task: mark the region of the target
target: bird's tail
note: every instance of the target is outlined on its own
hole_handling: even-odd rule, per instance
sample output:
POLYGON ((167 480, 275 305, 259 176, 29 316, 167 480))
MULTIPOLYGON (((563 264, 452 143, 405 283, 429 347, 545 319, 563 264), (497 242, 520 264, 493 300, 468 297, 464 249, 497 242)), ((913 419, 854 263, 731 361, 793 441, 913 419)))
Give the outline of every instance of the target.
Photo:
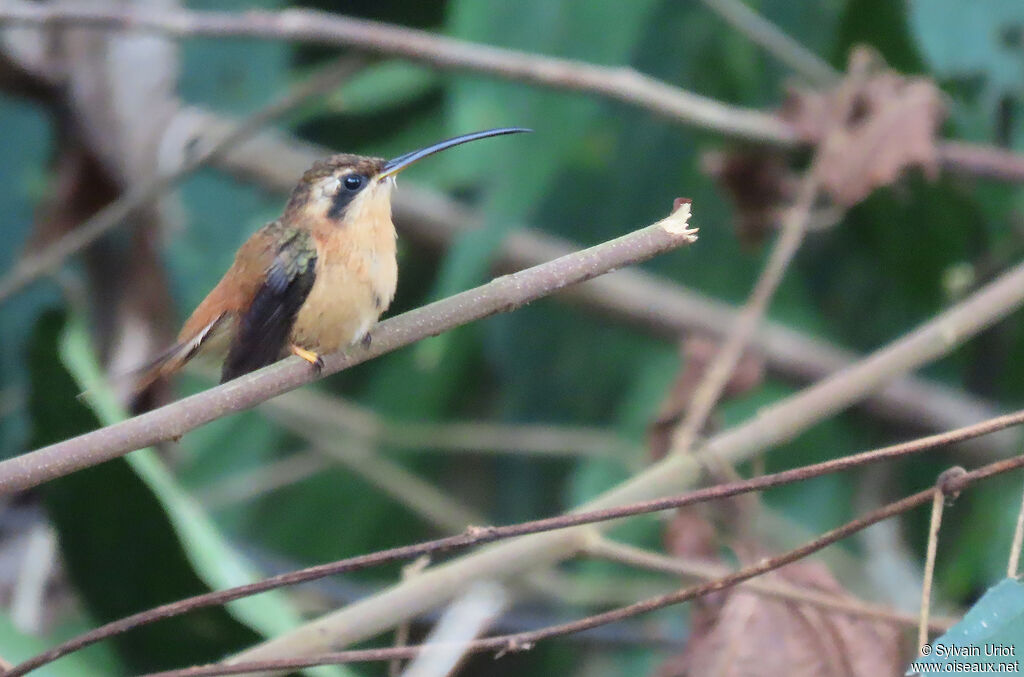
POLYGON ((129 392, 129 399, 134 400, 158 383, 166 380, 183 368, 191 359, 197 355, 206 342, 222 324, 223 315, 210 323, 190 339, 178 342, 146 363, 125 373, 110 377, 109 382, 117 392, 129 392))
POLYGON ((196 354, 198 346, 193 346, 191 341, 176 344, 145 364, 122 375, 115 377, 118 382, 131 384, 132 390, 136 396, 145 391, 159 381, 165 380, 180 370, 196 354))

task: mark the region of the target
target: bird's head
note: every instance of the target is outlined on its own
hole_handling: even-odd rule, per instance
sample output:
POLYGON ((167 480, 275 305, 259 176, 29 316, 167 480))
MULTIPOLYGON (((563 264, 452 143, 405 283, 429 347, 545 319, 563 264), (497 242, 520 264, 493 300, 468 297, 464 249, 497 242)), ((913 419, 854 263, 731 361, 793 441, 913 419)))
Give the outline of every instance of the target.
POLYGON ((391 160, 350 154, 338 154, 317 162, 305 173, 291 195, 285 214, 317 219, 325 219, 340 224, 357 215, 386 212, 390 219, 390 198, 397 174, 422 158, 463 143, 500 135, 532 131, 524 128, 497 128, 454 137, 402 155, 391 160))

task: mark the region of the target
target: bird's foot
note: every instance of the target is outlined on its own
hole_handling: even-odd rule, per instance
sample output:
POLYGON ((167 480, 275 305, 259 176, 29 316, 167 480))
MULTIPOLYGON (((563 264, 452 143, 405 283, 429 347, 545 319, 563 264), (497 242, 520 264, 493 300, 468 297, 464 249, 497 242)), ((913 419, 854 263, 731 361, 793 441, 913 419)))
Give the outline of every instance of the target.
POLYGON ((324 366, 323 358, 318 354, 316 352, 310 351, 293 344, 290 349, 293 354, 310 363, 317 374, 321 372, 324 366))
POLYGON ((371 332, 367 332, 362 338, 360 342, 363 348, 367 350, 370 349, 372 342, 372 336, 371 332))

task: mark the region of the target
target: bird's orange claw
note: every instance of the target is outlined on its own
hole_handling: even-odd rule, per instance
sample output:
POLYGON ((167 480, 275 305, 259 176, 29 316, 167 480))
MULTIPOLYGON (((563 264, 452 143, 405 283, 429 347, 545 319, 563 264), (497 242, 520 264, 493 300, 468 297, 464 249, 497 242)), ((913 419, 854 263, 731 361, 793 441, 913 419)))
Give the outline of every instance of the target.
POLYGON ((290 349, 293 354, 310 363, 313 367, 316 373, 320 373, 324 367, 324 363, 322 357, 316 353, 305 349, 293 344, 290 349))

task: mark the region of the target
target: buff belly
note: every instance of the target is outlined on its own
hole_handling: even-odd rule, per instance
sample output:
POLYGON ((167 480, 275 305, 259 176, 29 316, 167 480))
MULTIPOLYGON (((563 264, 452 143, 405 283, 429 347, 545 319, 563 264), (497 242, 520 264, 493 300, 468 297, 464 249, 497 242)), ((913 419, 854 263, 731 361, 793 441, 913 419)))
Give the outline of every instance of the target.
POLYGON ((389 251, 367 251, 355 257, 348 256, 332 261, 329 253, 325 263, 318 263, 315 281, 306 301, 298 313, 292 333, 292 342, 301 347, 322 354, 333 352, 362 340, 372 328, 393 299, 397 282, 397 266, 393 245, 389 251))

